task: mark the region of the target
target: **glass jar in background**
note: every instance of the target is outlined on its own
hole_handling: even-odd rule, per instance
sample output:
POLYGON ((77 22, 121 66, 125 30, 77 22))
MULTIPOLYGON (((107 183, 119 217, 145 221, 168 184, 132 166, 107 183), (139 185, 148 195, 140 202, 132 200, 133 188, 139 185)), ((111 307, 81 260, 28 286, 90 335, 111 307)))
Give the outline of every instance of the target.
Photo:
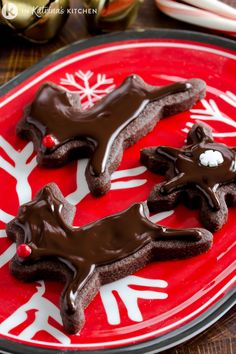
POLYGON ((139 7, 143 0, 84 0, 84 10, 89 32, 104 32, 119 31, 124 30, 130 26, 135 20, 138 12, 139 7))
POLYGON ((54 38, 65 23, 68 16, 67 10, 69 9, 69 0, 59 0, 55 1, 39 0, 14 0, 16 1, 0 0, 0 35, 11 34, 16 35, 24 38, 32 42, 45 43, 54 38))

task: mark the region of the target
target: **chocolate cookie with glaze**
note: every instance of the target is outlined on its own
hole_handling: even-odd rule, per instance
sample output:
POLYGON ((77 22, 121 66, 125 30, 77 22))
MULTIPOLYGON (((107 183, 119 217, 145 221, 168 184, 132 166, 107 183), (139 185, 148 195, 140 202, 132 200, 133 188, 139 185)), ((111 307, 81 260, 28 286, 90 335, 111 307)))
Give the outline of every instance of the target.
POLYGON ((30 281, 48 278, 57 279, 67 283, 61 295, 60 306, 63 323, 66 331, 70 333, 75 333, 83 327, 85 321, 84 310, 92 300, 103 284, 111 282, 133 273, 142 268, 152 261, 191 257, 203 253, 211 247, 212 241, 212 234, 205 229, 174 229, 154 224, 146 216, 145 204, 141 203, 134 204, 128 209, 122 212, 97 221, 83 227, 75 227, 71 226, 73 219, 75 208, 66 202, 57 186, 53 184, 49 184, 38 193, 34 200, 20 207, 17 217, 7 225, 7 234, 9 238, 17 243, 17 252, 10 264, 10 271, 17 278, 24 281, 30 281))
POLYGON ((200 99, 205 96, 205 84, 202 80, 196 79, 161 87, 148 86, 139 76, 132 75, 125 80, 122 85, 102 99, 89 110, 85 111, 81 109, 79 94, 70 92, 53 84, 47 83, 40 88, 32 104, 26 108, 24 117, 17 126, 17 134, 23 138, 33 141, 37 153, 38 163, 50 167, 57 167, 73 159, 90 158, 86 172, 87 181, 91 192, 98 197, 110 190, 110 176, 120 164, 124 149, 133 144, 152 130, 160 119, 189 109, 200 99))
POLYGON ((199 208, 200 212, 200 219, 204 227, 213 232, 218 230, 227 222, 228 214, 228 206, 236 205, 236 148, 230 148, 224 144, 215 142, 212 135, 212 130, 208 125, 198 122, 190 130, 187 137, 187 145, 179 149, 165 146, 146 148, 141 151, 141 162, 150 170, 154 172, 166 175, 167 181, 162 183, 157 184, 151 192, 148 199, 148 206, 151 212, 156 212, 173 209, 180 202, 191 208, 199 208))

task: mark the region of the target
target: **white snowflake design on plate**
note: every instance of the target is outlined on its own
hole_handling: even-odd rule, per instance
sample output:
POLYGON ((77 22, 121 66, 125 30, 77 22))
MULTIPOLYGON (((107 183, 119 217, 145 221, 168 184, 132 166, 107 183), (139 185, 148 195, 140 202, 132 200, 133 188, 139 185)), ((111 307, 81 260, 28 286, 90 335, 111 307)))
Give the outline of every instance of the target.
POLYGON ((37 281, 36 291, 30 299, 26 303, 21 306, 6 319, 0 324, 0 333, 7 335, 11 330, 15 328, 19 325, 24 323, 27 319, 27 312, 31 310, 36 310, 35 314, 35 318, 33 322, 29 325, 20 333, 19 337, 24 340, 29 341, 41 330, 45 331, 64 345, 68 345, 71 341, 69 337, 61 331, 49 323, 48 319, 51 317, 58 323, 62 325, 62 321, 59 308, 50 301, 44 297, 45 289, 45 285, 44 281, 37 281))
POLYGON ((84 72, 79 70, 72 74, 66 72, 65 77, 60 79, 60 85, 61 85, 73 92, 79 93, 82 106, 85 109, 91 108, 96 102, 109 93, 112 92, 115 87, 114 80, 113 78, 107 78, 105 74, 96 74, 96 83, 91 83, 94 78, 95 74, 91 71, 84 72))
POLYGON ((28 143, 22 151, 18 151, 13 148, 1 135, 0 138, 0 146, 14 163, 15 164, 11 164, 7 161, 0 155, 0 168, 4 169, 6 172, 16 179, 16 190, 19 200, 19 204, 23 204, 31 200, 32 193, 31 188, 28 181, 29 176, 37 164, 36 160, 36 156, 33 156, 29 162, 28 161, 32 155, 34 150, 32 142, 28 143))
POLYGON ((143 321, 143 317, 138 305, 138 299, 157 299, 159 300, 168 298, 168 294, 162 291, 155 291, 145 290, 145 287, 162 288, 166 288, 169 284, 165 281, 156 279, 148 279, 136 276, 129 276, 112 283, 103 286, 100 291, 100 295, 105 309, 106 311, 108 323, 111 325, 119 325, 121 321, 118 305, 114 294, 115 290, 119 295, 127 310, 127 314, 130 319, 135 322, 139 322, 143 321), (131 285, 135 285, 144 287, 144 289, 140 290, 135 290, 129 287, 131 285))
POLYGON ((236 95, 230 91, 226 91, 225 93, 220 95, 220 96, 222 99, 233 107, 236 108, 236 95))

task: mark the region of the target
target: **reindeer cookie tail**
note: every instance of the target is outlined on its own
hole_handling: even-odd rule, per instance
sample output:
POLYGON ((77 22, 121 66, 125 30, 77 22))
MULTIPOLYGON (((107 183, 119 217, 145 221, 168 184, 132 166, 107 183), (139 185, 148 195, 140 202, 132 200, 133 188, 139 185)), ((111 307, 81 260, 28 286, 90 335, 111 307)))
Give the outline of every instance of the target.
POLYGON ((192 106, 200 100, 204 98, 206 93, 206 84, 203 80, 196 78, 194 78, 183 82, 188 84, 190 88, 188 89, 190 90, 171 96, 166 102, 163 111, 163 117, 168 117, 168 116, 177 114, 188 110, 192 108, 192 106))
POLYGON ((200 228, 178 229, 171 228, 165 227, 161 227, 163 232, 159 232, 157 238, 154 242, 154 254, 156 259, 161 259, 165 260, 170 259, 182 259, 192 257, 203 253, 208 251, 212 247, 213 238, 212 234, 208 231, 204 229, 200 228))

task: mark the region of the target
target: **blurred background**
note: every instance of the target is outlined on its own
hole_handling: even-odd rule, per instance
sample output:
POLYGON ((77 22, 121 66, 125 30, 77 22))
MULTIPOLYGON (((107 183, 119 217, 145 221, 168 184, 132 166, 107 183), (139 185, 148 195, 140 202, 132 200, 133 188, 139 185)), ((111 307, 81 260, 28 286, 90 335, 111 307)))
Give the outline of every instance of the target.
POLYGON ((182 1, 166 0, 59 0, 52 1, 44 0, 18 0, 13 2, 2 0, 0 4, 2 8, 0 19, 0 84, 4 83, 45 56, 58 49, 73 42, 106 32, 125 29, 168 28, 198 31, 208 33, 215 33, 232 39, 236 33, 236 0, 211 0, 214 6, 208 7, 209 0, 186 0, 182 1), (17 6, 18 15, 14 20, 14 7, 10 8, 12 3, 17 6), (38 12, 32 16, 32 8, 38 8, 38 12), (46 43, 33 43, 28 40, 43 41, 46 43), (90 13, 91 9, 95 9, 98 13, 94 15, 90 13), (83 8, 87 10, 88 14, 81 14, 83 8), (28 39, 22 39, 22 35, 28 39), (63 14, 58 11, 64 10, 63 14))

